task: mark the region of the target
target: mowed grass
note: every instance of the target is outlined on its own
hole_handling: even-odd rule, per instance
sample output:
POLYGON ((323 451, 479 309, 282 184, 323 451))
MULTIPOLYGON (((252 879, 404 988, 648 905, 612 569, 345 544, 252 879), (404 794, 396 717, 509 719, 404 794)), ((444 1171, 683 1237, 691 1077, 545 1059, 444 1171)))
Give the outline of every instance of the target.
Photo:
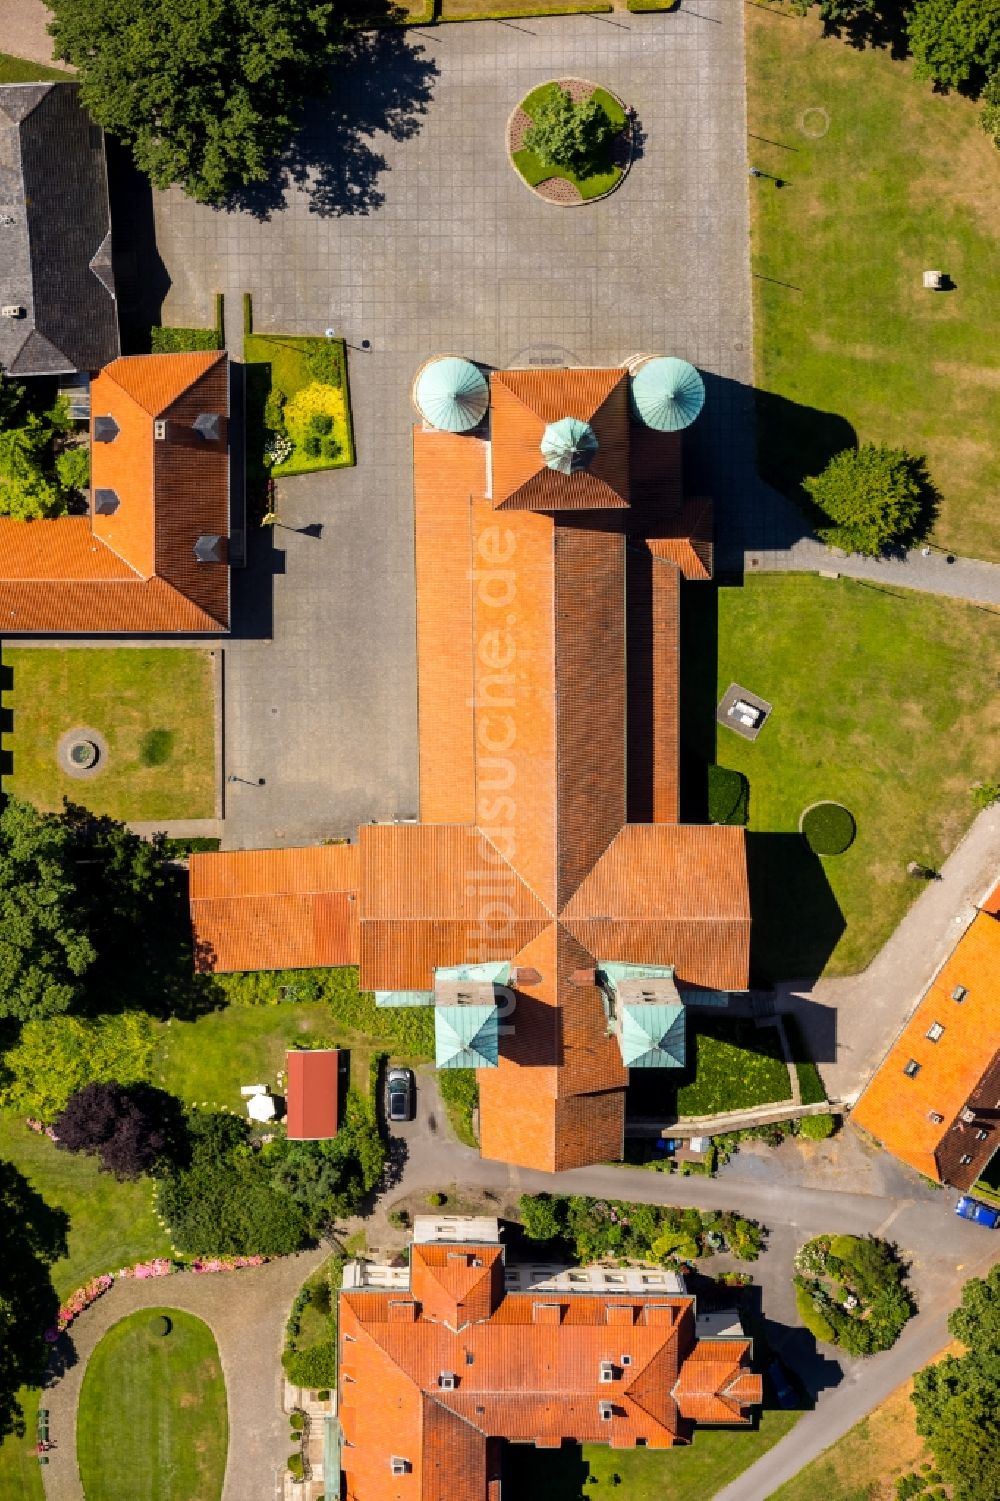
POLYGON ((36 1421, 41 1393, 37 1389, 21 1388, 17 1394, 23 1417, 25 1431, 23 1436, 9 1435, 0 1443, 0 1495, 7 1501, 46 1501, 36 1449, 36 1421))
POLYGON ((60 1150, 47 1137, 29 1131, 22 1119, 6 1112, 0 1113, 0 1157, 14 1164, 50 1208, 61 1208, 69 1215, 68 1255, 53 1264, 50 1275, 61 1300, 97 1274, 111 1271, 150 1257, 170 1255, 169 1239, 158 1223, 154 1212, 152 1183, 147 1179, 124 1183, 99 1170, 95 1157, 60 1150))
MULTIPOLYGON (((771 1494, 767 1501, 837 1501, 895 1501, 895 1479, 934 1458, 915 1429, 915 1408, 910 1400, 913 1384, 912 1378, 903 1384, 865 1418, 790 1481, 771 1494)), ((936 1361, 949 1353, 961 1353, 962 1347, 955 1342, 937 1356, 936 1361)))
POLYGON ((64 797, 97 813, 127 820, 211 818, 215 811, 215 667, 210 651, 144 646, 140 648, 3 648, 3 710, 4 792, 49 810, 60 810, 64 797), (106 768, 92 779, 69 776, 59 765, 56 748, 63 733, 79 727, 94 729, 108 744, 106 768))
MULTIPOLYGON (((750 783, 749 853, 755 970, 771 980, 819 973, 848 974, 862 969, 885 942, 923 886, 905 873, 909 860, 936 870, 958 842, 975 815, 971 784, 997 776, 996 744, 1000 717, 1000 614, 965 603, 852 581, 792 575, 749 578, 743 587, 718 589, 718 657, 715 702, 734 680, 773 703, 773 713, 755 743, 720 726, 715 732, 717 761, 745 773, 750 783), (845 854, 821 859, 809 854, 797 829, 802 810, 819 799, 834 799, 849 808, 857 820, 857 838, 845 854)), ((711 679, 715 599, 692 590, 685 602, 685 647, 695 658, 687 667, 711 679)))
POLYGON ((190 1104, 213 1104, 243 1111, 245 1107, 239 1092, 241 1086, 264 1082, 274 1088, 277 1072, 284 1068, 287 1049, 306 1036, 331 1037, 334 1029, 328 1008, 323 1003, 291 1002, 271 1006, 255 1007, 232 1006, 206 1015, 193 1022, 174 1020, 158 1028, 159 1041, 153 1068, 154 1083, 190 1104))
POLYGON ((189 1314, 165 1307, 142 1310, 112 1325, 91 1355, 83 1381, 77 1420, 77 1442, 80 1473, 86 1501, 219 1501, 224 1479, 228 1438, 226 1393, 216 1342, 208 1326, 189 1314), (162 1336, 156 1329, 160 1315, 171 1320, 171 1333, 162 1336))
POLYGON ((0 84, 11 84, 31 82, 69 80, 74 76, 72 73, 0 52, 0 84))
POLYGON ((638 1116, 659 1117, 669 1113, 685 1117, 700 1117, 790 1100, 792 1092, 788 1068, 783 1056, 776 1026, 757 1027, 749 1020, 701 1015, 688 1020, 686 1063, 682 1070, 633 1070, 629 1090, 630 1112, 638 1116))
POLYGON ((943 547, 963 554, 1000 560, 1000 520, 995 502, 1000 483, 996 422, 1000 392, 1000 347, 995 335, 1000 186, 996 149, 980 126, 977 104, 912 79, 912 65, 823 36, 819 20, 769 12, 758 5, 746 7, 750 162, 788 183, 780 191, 768 178, 751 182, 759 463, 764 474, 789 492, 853 439, 890 443, 924 456, 943 498, 934 538, 943 547), (956 284, 952 292, 925 292, 920 279, 925 268, 946 272, 956 284))
MULTIPOLYGON (((555 177, 567 180, 575 186, 584 200, 594 198, 610 191, 622 176, 622 169, 609 161, 605 168, 582 178, 568 169, 543 163, 529 148, 512 153, 512 159, 518 171, 528 184, 533 187, 544 181, 555 177)), ((625 125, 625 115, 618 101, 604 89, 596 88, 590 97, 595 98, 619 130, 625 125)), ((533 119, 537 107, 560 88, 557 82, 551 82, 540 86, 527 95, 521 102, 520 108, 533 119)))
POLYGON ((505 1491, 517 1496, 544 1496, 547 1501, 654 1501, 709 1501, 790 1431, 801 1414, 797 1412, 764 1411, 757 1430, 697 1429, 692 1445, 661 1451, 647 1449, 613 1450, 605 1446, 569 1446, 553 1451, 536 1450, 528 1445, 505 1446, 503 1480, 505 1491))

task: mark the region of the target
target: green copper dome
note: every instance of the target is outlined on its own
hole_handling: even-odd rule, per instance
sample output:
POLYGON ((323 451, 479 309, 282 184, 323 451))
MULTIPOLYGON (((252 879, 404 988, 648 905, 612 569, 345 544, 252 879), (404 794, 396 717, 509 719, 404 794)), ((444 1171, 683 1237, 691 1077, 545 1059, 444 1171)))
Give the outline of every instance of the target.
POLYGON ((588 468, 598 449, 598 440, 589 423, 573 417, 565 417, 547 425, 543 434, 540 446, 546 465, 553 470, 566 474, 573 474, 588 468))
POLYGON ((486 413, 489 397, 487 382, 480 370, 469 361, 453 356, 445 356, 428 362, 419 373, 414 388, 414 401, 423 418, 435 428, 454 433, 466 432, 477 426, 486 413))
POLYGON ((698 371, 688 362, 672 357, 656 357, 645 362, 632 378, 631 387, 632 404, 636 415, 647 426, 660 431, 678 431, 690 425, 701 412, 705 397, 704 383, 698 371))

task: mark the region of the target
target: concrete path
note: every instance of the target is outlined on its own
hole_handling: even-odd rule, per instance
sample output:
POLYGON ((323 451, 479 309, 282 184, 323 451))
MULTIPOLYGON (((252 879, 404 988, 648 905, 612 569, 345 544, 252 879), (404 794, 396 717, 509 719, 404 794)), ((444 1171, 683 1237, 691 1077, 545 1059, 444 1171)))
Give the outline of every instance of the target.
POLYGON ((975 914, 975 907, 1000 882, 1000 806, 982 812, 940 870, 940 880, 929 881, 879 954, 863 972, 852 977, 784 982, 777 987, 777 1008, 797 1015, 832 1099, 853 1102, 975 914))
POLYGON ((87 1360, 103 1334, 124 1316, 146 1307, 178 1308, 202 1318, 212 1330, 219 1348, 228 1399, 229 1443, 223 1501, 270 1501, 281 1492, 281 1479, 289 1451, 287 1417, 282 1413, 283 1373, 279 1360, 288 1310, 299 1287, 330 1252, 320 1249, 236 1272, 215 1274, 175 1274, 168 1278, 119 1282, 74 1322, 69 1333, 76 1362, 43 1393, 42 1403, 50 1412, 50 1434, 57 1444, 43 1473, 47 1501, 84 1501, 76 1454, 76 1412, 87 1360))

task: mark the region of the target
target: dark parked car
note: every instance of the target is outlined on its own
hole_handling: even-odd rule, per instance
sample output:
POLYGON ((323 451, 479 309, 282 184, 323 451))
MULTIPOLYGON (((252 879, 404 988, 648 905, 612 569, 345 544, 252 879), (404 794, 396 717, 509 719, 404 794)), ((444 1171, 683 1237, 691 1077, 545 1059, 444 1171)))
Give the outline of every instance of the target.
POLYGON ((780 1359, 774 1358, 768 1366, 767 1373, 779 1406, 783 1408, 792 1408, 796 1406, 797 1399, 786 1370, 780 1359))
POLYGON ((387 1119, 391 1122, 409 1121, 413 1114, 414 1086, 414 1077, 410 1068, 394 1067, 388 1070, 386 1081, 386 1109, 387 1119))
POLYGON ((1000 1228, 1000 1210, 964 1194, 959 1199, 955 1207, 955 1213, 962 1217, 992 1229, 1000 1228))

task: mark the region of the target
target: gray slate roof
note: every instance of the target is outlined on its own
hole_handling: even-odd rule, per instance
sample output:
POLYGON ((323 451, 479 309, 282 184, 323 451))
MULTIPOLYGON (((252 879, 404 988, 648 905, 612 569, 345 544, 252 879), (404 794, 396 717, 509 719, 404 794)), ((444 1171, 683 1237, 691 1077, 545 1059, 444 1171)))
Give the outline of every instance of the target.
POLYGON ((20 306, 24 314, 14 318, 0 316, 0 365, 16 376, 98 370, 119 354, 118 324, 111 259, 111 230, 103 134, 81 109, 76 83, 0 85, 0 306, 20 306))

